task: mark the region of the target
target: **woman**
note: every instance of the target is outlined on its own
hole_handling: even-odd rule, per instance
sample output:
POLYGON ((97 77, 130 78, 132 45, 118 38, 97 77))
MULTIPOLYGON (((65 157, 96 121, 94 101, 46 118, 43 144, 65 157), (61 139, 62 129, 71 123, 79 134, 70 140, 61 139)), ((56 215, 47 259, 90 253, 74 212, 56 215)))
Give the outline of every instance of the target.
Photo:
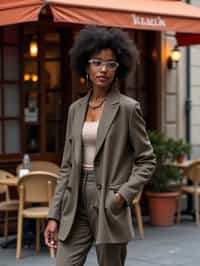
POLYGON ((148 138, 138 102, 120 93, 116 85, 118 80, 124 79, 132 68, 136 65, 137 52, 132 42, 126 33, 118 29, 107 29, 93 26, 89 26, 82 30, 70 54, 73 69, 81 76, 85 76, 90 90, 86 96, 73 103, 69 108, 66 137, 60 177, 49 213, 49 220, 45 232, 45 241, 48 247, 58 247, 56 266, 84 265, 88 251, 95 241, 98 262, 100 266, 123 265, 125 264, 127 242, 134 237, 130 207, 134 198, 143 184, 147 182, 151 176, 155 166, 155 159, 152 148, 148 138), (58 245, 55 238, 58 230, 58 245))

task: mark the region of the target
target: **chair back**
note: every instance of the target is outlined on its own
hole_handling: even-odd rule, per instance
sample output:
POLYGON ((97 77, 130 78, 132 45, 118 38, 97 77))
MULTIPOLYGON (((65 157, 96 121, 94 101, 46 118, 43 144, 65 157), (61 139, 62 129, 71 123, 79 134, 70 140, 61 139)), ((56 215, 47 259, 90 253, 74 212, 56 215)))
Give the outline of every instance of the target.
POLYGON ((196 184, 196 185, 200 184, 200 161, 198 160, 199 161, 194 161, 185 171, 184 173, 192 183, 196 184))
MULTIPOLYGON (((58 175, 60 170, 59 166, 55 163, 47 161, 37 160, 35 161, 31 161, 31 166, 29 167, 31 167, 30 171, 45 171, 53 173, 58 175)), ((22 163, 18 165, 16 170, 18 177, 19 175, 19 170, 23 168, 23 164, 22 163)))
MULTIPOLYGON (((15 176, 9 172, 4 170, 0 170, 0 179, 14 178, 15 176)), ((3 185, 1 186, 0 187, 0 193, 7 193, 5 194, 6 196, 6 200, 9 200, 10 198, 9 190, 7 185, 3 185)))
POLYGON ((50 203, 51 198, 52 198, 55 187, 57 182, 58 177, 59 176, 53 173, 40 171, 33 171, 26 175, 25 175, 19 179, 18 184, 19 189, 21 194, 21 189, 24 188, 23 199, 24 202, 37 203, 50 203))

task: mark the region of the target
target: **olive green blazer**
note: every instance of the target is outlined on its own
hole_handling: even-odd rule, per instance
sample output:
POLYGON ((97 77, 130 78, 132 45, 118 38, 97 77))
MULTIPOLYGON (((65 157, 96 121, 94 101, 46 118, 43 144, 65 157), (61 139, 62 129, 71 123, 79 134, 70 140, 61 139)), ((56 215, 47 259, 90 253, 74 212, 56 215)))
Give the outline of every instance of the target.
MULTIPOLYGON (((138 102, 122 94, 116 89, 112 89, 106 97, 103 111, 98 128, 96 147, 96 153, 94 161, 94 166, 96 175, 97 193, 98 200, 94 202, 94 206, 98 211, 98 226, 96 244, 105 243, 115 243, 126 242, 132 239, 134 235, 130 207, 135 196, 140 189, 151 177, 155 167, 155 158, 152 147, 145 129, 145 124, 141 112, 140 106, 138 102), (119 209, 115 203, 115 194, 118 190, 126 200, 126 205, 119 209)), ((50 208, 48 218, 59 220, 59 228, 58 239, 65 240, 68 236, 73 224, 77 209, 79 194, 79 187, 81 174, 82 158, 82 130, 91 91, 86 96, 73 103, 69 108, 65 144, 59 180, 57 185, 52 203, 50 208)))

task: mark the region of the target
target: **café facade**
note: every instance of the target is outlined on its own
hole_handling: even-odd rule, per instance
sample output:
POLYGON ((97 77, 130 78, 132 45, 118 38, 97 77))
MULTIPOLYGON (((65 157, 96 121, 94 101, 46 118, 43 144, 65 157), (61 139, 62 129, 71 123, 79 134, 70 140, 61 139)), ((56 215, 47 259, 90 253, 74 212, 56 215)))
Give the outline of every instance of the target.
POLYGON ((32 159, 48 160, 60 163, 63 146, 68 106, 75 100, 87 93, 87 89, 84 83, 84 77, 80 78, 71 71, 68 53, 74 41, 80 30, 84 25, 91 24, 113 27, 120 27, 127 31, 130 37, 136 44, 139 51, 140 59, 136 73, 131 73, 123 85, 123 92, 128 95, 140 101, 148 128, 163 130, 172 136, 178 137, 182 134, 181 115, 179 96, 181 85, 179 78, 180 66, 168 63, 172 50, 176 44, 190 44, 199 40, 200 26, 200 9, 184 2, 173 0, 109 0, 105 1, 89 0, 9 0, 1 0, 0 5, 0 168, 13 171, 17 164, 21 162, 24 153, 28 153, 32 159))

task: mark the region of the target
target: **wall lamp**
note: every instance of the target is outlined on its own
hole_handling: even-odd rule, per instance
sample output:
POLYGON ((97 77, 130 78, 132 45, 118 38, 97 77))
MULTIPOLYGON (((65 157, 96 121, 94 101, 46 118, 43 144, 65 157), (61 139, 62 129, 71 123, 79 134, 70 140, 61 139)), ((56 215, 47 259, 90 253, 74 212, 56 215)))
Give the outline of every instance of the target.
POLYGON ((24 81, 28 81, 37 82, 38 80, 38 75, 33 73, 34 74, 29 73, 25 73, 24 76, 24 81))
POLYGON ((29 51, 31 57, 37 57, 38 53, 38 45, 36 41, 34 40, 30 42, 29 51))
POLYGON ((171 50, 171 54, 169 55, 167 63, 168 69, 175 69, 177 65, 177 64, 180 60, 181 56, 181 52, 177 45, 171 50))

